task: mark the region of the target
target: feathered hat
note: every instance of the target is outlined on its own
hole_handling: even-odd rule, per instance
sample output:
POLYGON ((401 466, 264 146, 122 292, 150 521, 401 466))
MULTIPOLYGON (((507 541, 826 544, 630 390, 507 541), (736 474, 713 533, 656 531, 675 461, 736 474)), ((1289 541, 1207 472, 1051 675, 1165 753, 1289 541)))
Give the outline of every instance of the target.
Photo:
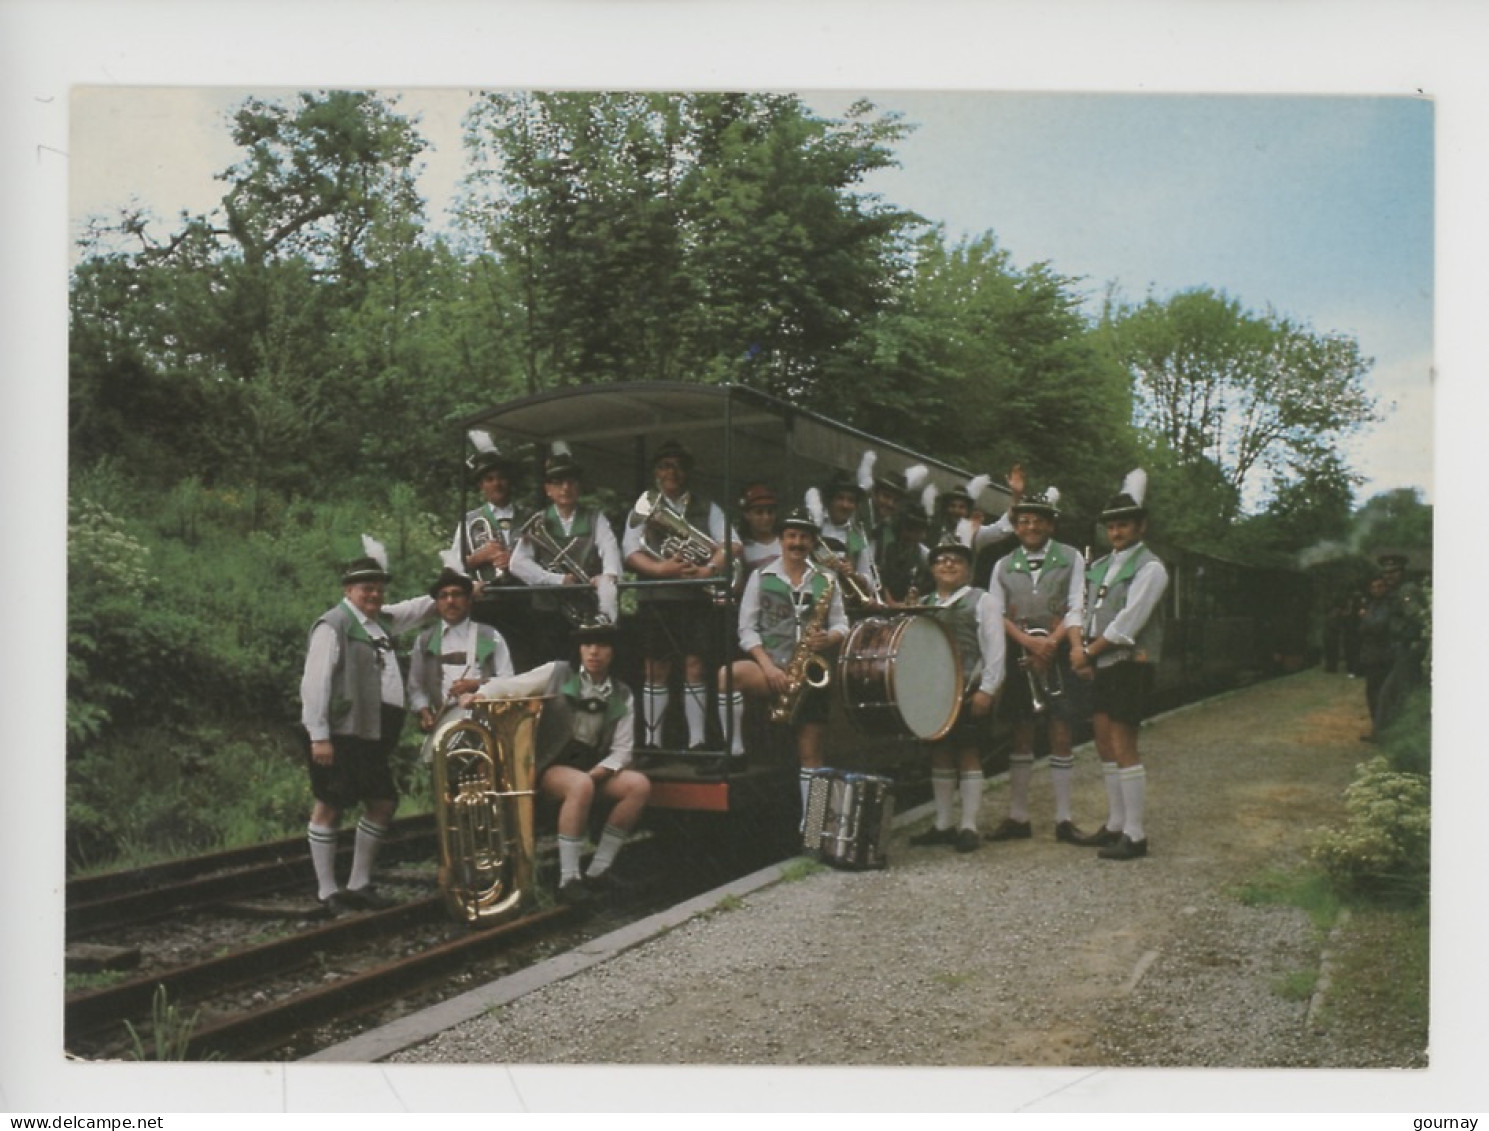
POLYGON ((549 453, 544 465, 544 479, 549 482, 569 478, 579 478, 583 472, 576 460, 568 443, 562 440, 554 440, 550 447, 549 453))
POLYGON ((468 431, 467 438, 474 451, 467 457, 466 464, 478 479, 492 469, 504 470, 509 476, 513 474, 516 466, 514 461, 501 453, 487 431, 480 429, 468 431))
POLYGON ((1134 469, 1125 477, 1120 492, 1108 500, 1100 516, 1103 522, 1124 519, 1142 519, 1147 517, 1148 511, 1144 504, 1147 487, 1147 474, 1141 469, 1134 469))
POLYGON ((384 546, 369 535, 363 533, 362 538, 363 555, 352 560, 344 568, 341 577, 342 586, 368 581, 380 581, 385 583, 389 580, 387 551, 384 546))
POLYGON ((1036 514, 1054 520, 1060 516, 1057 507, 1060 496, 1058 488, 1051 486, 1045 492, 1024 496, 1010 511, 1015 518, 1022 513, 1036 514))

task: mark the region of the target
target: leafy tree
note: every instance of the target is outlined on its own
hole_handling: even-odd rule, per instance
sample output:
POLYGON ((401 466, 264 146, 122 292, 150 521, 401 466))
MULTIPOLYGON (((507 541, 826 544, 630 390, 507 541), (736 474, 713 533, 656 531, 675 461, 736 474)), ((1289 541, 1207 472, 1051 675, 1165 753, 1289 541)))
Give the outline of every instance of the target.
POLYGON ((923 236, 916 245, 913 271, 901 298, 869 328, 861 358, 853 356, 865 393, 839 412, 869 431, 899 437, 911 446, 997 475, 1021 461, 1036 487, 1059 486, 1066 511, 1093 513, 1136 456, 1126 375, 1094 346, 1073 282, 1042 262, 1020 272, 990 233, 948 248, 938 229, 923 236))
POLYGON ((519 339, 523 381, 528 391, 584 380, 739 380, 810 403, 831 399, 824 388, 824 367, 890 295, 900 236, 915 218, 853 191, 866 174, 893 161, 888 146, 905 127, 861 103, 841 123, 816 118, 793 96, 729 94, 486 94, 467 118, 467 142, 473 163, 462 213, 466 232, 479 236, 487 254, 481 268, 497 316, 519 339))
POLYGON ((1316 333, 1306 326, 1271 312, 1257 314, 1244 310, 1238 301, 1208 288, 1196 288, 1161 301, 1152 297, 1135 306, 1111 302, 1104 316, 1105 337, 1113 356, 1132 373, 1138 398, 1138 423, 1170 449, 1181 466, 1206 460, 1218 468, 1233 491, 1238 509, 1250 498, 1257 471, 1269 472, 1274 482, 1292 467, 1318 463, 1337 451, 1337 442, 1376 416, 1362 381, 1372 362, 1360 355, 1357 342, 1348 336, 1316 333))

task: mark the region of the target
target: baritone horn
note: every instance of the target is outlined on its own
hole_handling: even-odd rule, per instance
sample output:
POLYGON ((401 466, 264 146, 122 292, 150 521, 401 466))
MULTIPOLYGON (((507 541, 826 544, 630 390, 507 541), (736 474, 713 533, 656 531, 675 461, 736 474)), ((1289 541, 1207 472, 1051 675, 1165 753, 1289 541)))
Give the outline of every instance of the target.
POLYGON ((535 831, 534 824, 536 728, 544 701, 540 698, 473 700, 468 707, 448 706, 426 741, 425 756, 431 763, 437 833, 440 844, 439 890, 448 912, 459 921, 485 927, 517 913, 530 900, 535 876, 535 831))

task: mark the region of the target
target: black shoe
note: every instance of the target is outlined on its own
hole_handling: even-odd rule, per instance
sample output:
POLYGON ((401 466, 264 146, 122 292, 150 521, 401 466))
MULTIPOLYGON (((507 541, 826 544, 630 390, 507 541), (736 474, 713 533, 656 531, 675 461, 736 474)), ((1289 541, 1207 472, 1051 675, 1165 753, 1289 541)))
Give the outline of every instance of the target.
POLYGON ((580 877, 575 877, 561 884, 557 893, 558 903, 569 906, 580 907, 588 905, 592 898, 591 891, 580 877))
POLYGON ((1105 847, 1098 852, 1098 856, 1103 859, 1118 860, 1127 860, 1147 856, 1148 843, 1146 838, 1135 842, 1123 833, 1116 844, 1105 847))
POLYGON ((338 893, 348 907, 357 910, 381 911, 397 906, 398 900, 380 893, 374 886, 368 885, 359 889, 347 888, 338 893))
POLYGON ((596 897, 606 897, 614 894, 618 891, 620 884, 609 870, 598 875, 584 875, 583 884, 587 891, 596 897))
POLYGON ((354 909, 351 903, 347 901, 344 890, 338 889, 329 896, 319 901, 322 912, 326 918, 335 918, 354 909))
POLYGON ((958 853, 967 853, 977 850, 981 845, 981 837, 976 829, 964 828, 957 831, 955 839, 955 848, 958 853))
POLYGON ((1088 834, 1075 833, 1066 842, 1083 847, 1093 847, 1104 848, 1116 845, 1121 838, 1121 833, 1107 828, 1103 824, 1096 832, 1088 834))
POLYGON ((1057 823, 1055 830, 1055 837, 1057 841, 1077 845, 1081 845, 1089 842, 1092 836, 1080 830, 1071 820, 1065 820, 1057 823))
POLYGON ((910 837, 908 843, 914 847, 953 845, 957 842, 957 830, 949 827, 944 829, 932 828, 910 837))
POLYGON ((993 831, 986 835, 986 840, 993 842, 1017 839, 1028 839, 1032 837, 1032 827, 1029 821, 1018 821, 1011 818, 1005 818, 993 831))

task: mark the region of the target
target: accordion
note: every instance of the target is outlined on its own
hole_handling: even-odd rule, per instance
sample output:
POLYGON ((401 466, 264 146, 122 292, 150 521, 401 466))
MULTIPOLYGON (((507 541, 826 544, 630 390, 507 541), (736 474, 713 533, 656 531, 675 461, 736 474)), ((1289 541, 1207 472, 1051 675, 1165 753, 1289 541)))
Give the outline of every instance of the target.
POLYGON ((887 863, 886 849, 894 810, 893 781, 886 777, 824 768, 814 771, 809 781, 803 825, 803 848, 805 853, 835 867, 856 870, 884 868, 887 863))

